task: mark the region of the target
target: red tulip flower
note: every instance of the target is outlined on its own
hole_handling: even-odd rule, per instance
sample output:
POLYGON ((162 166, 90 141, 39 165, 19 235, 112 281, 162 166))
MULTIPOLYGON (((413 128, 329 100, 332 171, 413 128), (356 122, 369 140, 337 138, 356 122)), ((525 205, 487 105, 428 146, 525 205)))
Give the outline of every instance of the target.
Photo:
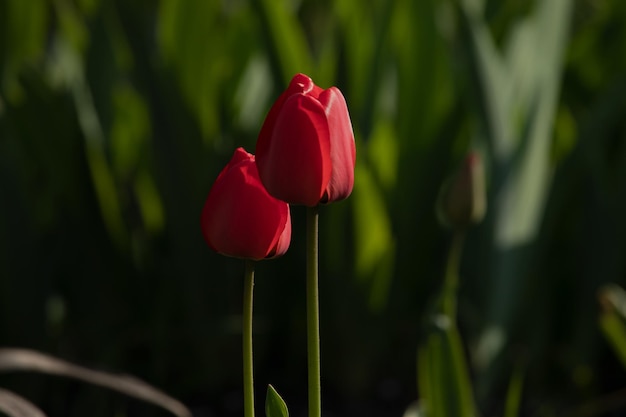
POLYGON ((237 148, 227 166, 221 171, 209 193, 203 208, 201 218, 202 231, 207 244, 217 252, 229 256, 256 260, 281 256, 288 250, 291 237, 291 223, 289 205, 271 196, 260 181, 254 155, 247 152, 242 148, 237 148))
POLYGON ((256 159, 261 179, 271 195, 291 204, 300 204, 311 207, 347 198, 352 191, 354 180, 354 170, 356 154, 354 136, 346 102, 341 92, 335 87, 324 90, 314 84, 310 78, 303 74, 297 74, 293 78, 288 88, 276 101, 269 112, 259 134, 256 150, 256 159))

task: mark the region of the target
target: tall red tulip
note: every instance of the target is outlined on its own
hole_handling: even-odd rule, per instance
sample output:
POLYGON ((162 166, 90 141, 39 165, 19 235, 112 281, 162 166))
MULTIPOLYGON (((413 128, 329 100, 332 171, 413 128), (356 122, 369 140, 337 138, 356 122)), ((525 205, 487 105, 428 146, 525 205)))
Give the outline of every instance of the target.
POLYGON ((303 74, 296 74, 288 87, 276 101, 269 112, 259 134, 256 150, 256 158, 260 176, 267 190, 274 196, 291 204, 301 204, 310 207, 347 198, 352 191, 354 180, 354 169, 356 154, 354 137, 350 118, 345 100, 340 90, 335 87, 324 90, 314 84, 310 78, 303 74))
POLYGON ((242 148, 237 148, 227 166, 221 171, 209 193, 203 208, 201 218, 202 231, 207 244, 219 253, 229 256, 256 260, 281 256, 288 250, 291 237, 291 223, 289 205, 271 196, 260 181, 254 155, 247 152, 242 148))

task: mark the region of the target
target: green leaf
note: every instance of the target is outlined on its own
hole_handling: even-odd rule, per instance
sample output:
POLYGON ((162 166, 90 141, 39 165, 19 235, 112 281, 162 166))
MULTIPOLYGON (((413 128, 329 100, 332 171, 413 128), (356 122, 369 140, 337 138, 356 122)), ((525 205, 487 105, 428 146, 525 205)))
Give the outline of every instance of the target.
POLYGON ((398 158, 399 160, 398 143, 397 138, 392 125, 389 121, 381 120, 374 127, 373 132, 370 138, 364 145, 367 158, 371 165, 373 174, 375 175, 377 182, 385 192, 390 192, 396 185, 398 158))
POLYGON ((282 398, 277 392, 271 384, 268 387, 267 391, 265 408, 266 412, 266 417, 288 417, 289 415, 288 410, 286 404, 282 398))
POLYGON ((524 374, 524 369, 522 366, 518 366, 511 377, 507 393, 505 404, 505 412, 504 417, 518 417, 520 414, 520 408, 523 390, 524 374))
POLYGON ((618 315, 614 313, 603 313, 600 317, 600 327, 607 340, 624 367, 626 367, 626 327, 618 315))
POLYGON ((600 327, 607 341, 626 369, 626 292, 621 288, 615 285, 608 285, 600 290, 599 295, 599 300, 603 310, 600 315, 599 322, 600 327))
POLYGON ((285 87, 295 74, 301 72, 314 76, 312 61, 305 35, 294 11, 290 9, 289 2, 279 1, 260 0, 254 3, 258 8, 264 26, 264 30, 270 41, 271 51, 278 65, 277 69, 285 87))
POLYGON ((3 94, 7 102, 15 102, 25 97, 19 78, 19 74, 26 65, 36 63, 45 50, 48 20, 46 12, 47 2, 40 0, 36 0, 27 2, 15 0, 6 2, 0 7, 2 31, 0 35, 0 58, 2 62, 0 66, 0 73, 2 77, 3 94))
POLYGON ((453 320, 445 314, 433 314, 427 327, 424 341, 418 350, 418 381, 426 413, 430 417, 474 417, 478 415, 473 395, 473 389, 468 370, 460 335, 453 320))
POLYGON ((472 82, 480 86, 477 97, 487 139, 497 166, 503 171, 496 173, 499 179, 496 211, 495 215, 497 219, 496 242, 499 247, 508 248, 528 243, 536 236, 551 181, 550 157, 552 128, 556 112, 564 56, 567 45, 569 23, 572 6, 570 0, 558 0, 550 2, 540 2, 529 17, 519 22, 508 38, 505 51, 500 54, 484 19, 464 2, 463 16, 470 34, 466 40, 475 76, 472 82), (533 66, 532 62, 542 62, 533 66))
POLYGON ((549 2, 538 2, 530 14, 518 22, 505 39, 504 52, 500 52, 476 1, 462 0, 461 5, 462 22, 467 32, 464 38, 466 50, 470 51, 471 83, 477 86, 476 103, 480 113, 482 131, 477 132, 477 140, 486 140, 492 160, 490 209, 494 224, 493 249, 498 255, 492 269, 494 280, 487 307, 487 325, 478 343, 478 362, 488 366, 501 351, 506 342, 518 305, 510 302, 523 286, 526 275, 523 266, 529 264, 526 251, 537 239, 548 196, 552 186, 553 167, 551 163, 552 137, 569 31, 569 25, 573 2, 569 0, 557 0, 549 2), (494 334, 498 335, 500 344, 493 344, 494 334))
POLYGON ((357 160, 355 171, 355 185, 352 198, 354 210, 353 214, 355 235, 355 269, 357 278, 369 286, 370 306, 373 310, 378 310, 385 306, 388 296, 393 271, 392 271, 395 253, 395 241, 392 230, 391 220, 383 192, 376 183, 370 166, 364 162, 357 160))

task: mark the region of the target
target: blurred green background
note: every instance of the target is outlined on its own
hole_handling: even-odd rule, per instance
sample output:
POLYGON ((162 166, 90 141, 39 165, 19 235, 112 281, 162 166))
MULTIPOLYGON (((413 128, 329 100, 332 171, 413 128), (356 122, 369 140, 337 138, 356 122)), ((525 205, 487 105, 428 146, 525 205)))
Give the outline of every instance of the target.
MULTIPOLYGON (((605 283, 626 284, 626 4, 619 0, 339 0, 128 0, 0 0, 0 345, 32 348, 95 368, 132 373, 182 400, 199 416, 241 416, 240 318, 243 263, 212 253, 203 242, 198 222, 203 202, 215 177, 239 145, 253 152, 258 131, 272 103, 296 72, 306 72, 321 87, 339 86, 347 99, 357 142, 356 185, 350 199, 321 209, 321 314, 323 401, 327 416, 400 416, 417 396, 416 351, 424 310, 441 283, 450 237, 437 223, 433 206, 441 183, 471 148, 482 152, 489 177, 487 219, 470 231, 462 259, 458 321, 476 389, 477 402, 484 416, 503 416, 504 394, 514 370, 524 370, 521 416, 625 416, 626 374, 600 331, 597 291, 605 283)), ((293 207, 293 242, 286 257, 258 264, 255 291, 255 364, 259 412, 267 383, 272 383, 286 400, 294 417, 306 414, 303 208, 293 207)), ((26 373, 0 375, 0 385, 28 397, 51 416, 153 416, 165 414, 149 405, 68 379, 26 373)))

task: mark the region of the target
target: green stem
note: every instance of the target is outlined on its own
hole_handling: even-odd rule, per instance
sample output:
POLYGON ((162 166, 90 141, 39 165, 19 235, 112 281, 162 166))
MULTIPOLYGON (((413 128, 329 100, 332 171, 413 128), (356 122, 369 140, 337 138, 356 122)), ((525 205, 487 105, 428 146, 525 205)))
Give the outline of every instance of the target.
POLYGON ((254 261, 246 260, 245 263, 244 296, 243 301, 243 373, 244 409, 244 417, 254 417, 254 397, 253 374, 253 360, 252 337, 253 303, 254 271, 254 261))
POLYGON ((442 293, 442 309, 444 314, 453 319, 456 317, 456 306, 459 277, 459 268, 463 245, 464 237, 465 236, 464 232, 455 232, 453 236, 449 251, 442 293))
POLYGON ((309 401, 309 417, 321 417, 321 388, 319 318, 318 266, 318 207, 309 207, 307 210, 307 279, 307 327, 308 379, 309 401))

